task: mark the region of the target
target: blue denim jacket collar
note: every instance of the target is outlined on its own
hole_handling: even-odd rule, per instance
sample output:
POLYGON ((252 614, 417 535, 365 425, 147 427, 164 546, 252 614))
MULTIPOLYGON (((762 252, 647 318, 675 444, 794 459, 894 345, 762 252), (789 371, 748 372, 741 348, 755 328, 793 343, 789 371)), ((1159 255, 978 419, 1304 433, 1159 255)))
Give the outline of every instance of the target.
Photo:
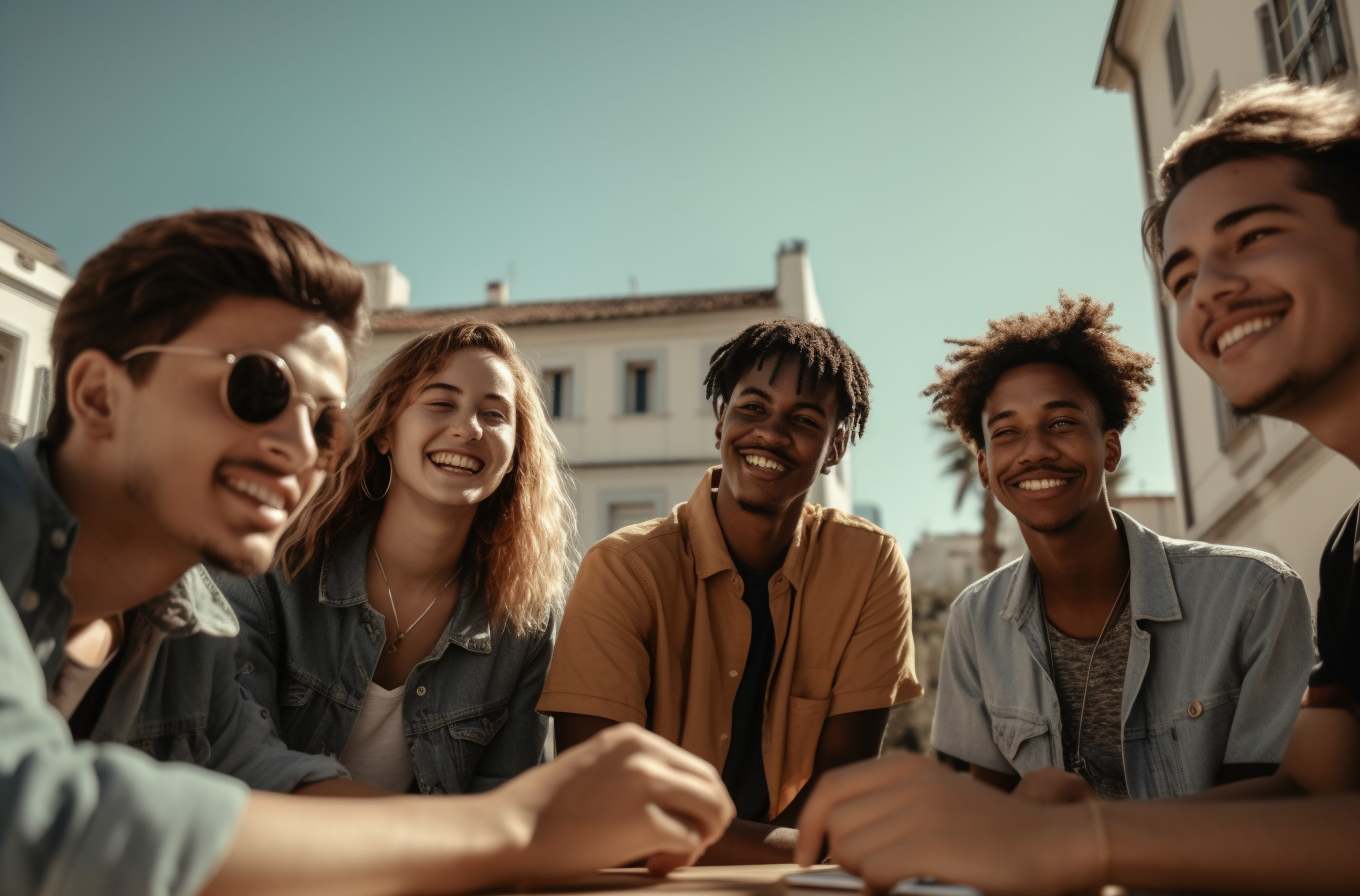
MULTIPOLYGON (((1144 527, 1120 510, 1111 508, 1122 528, 1129 549, 1131 572, 1130 610, 1133 619, 1164 622, 1182 620, 1182 612, 1165 552, 1159 535, 1144 527)), ((1021 630, 1039 606, 1039 578, 1028 549, 1018 561, 1017 573, 1013 576, 1001 616, 1013 622, 1021 630)))
MULTIPOLYGON (((373 519, 353 532, 340 536, 328 552, 319 578, 317 600, 324 605, 341 608, 370 603, 366 585, 367 561, 377 520, 373 519)), ((492 627, 484 593, 474 586, 474 575, 463 575, 453 616, 432 655, 436 660, 451 642, 473 653, 488 654, 492 651, 492 627)))
MULTIPOLYGON (((37 602, 30 608, 19 602, 35 650, 50 682, 59 668, 64 652, 61 648, 73 610, 64 584, 80 525, 64 504, 52 485, 50 447, 37 438, 24 441, 14 451, 27 484, 43 540, 30 586, 37 602)), ((195 565, 165 592, 140 605, 130 626, 124 649, 132 652, 143 648, 153 652, 154 644, 144 644, 138 634, 142 621, 166 637, 182 637, 198 633, 221 637, 235 637, 240 625, 228 602, 201 565, 195 565)))

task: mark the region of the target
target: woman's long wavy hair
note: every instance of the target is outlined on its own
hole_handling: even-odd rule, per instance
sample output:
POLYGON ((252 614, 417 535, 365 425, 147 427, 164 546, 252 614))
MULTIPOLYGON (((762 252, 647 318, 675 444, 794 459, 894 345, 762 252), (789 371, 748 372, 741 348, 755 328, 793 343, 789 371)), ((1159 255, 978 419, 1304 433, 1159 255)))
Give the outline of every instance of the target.
POLYGON ((381 366, 358 403, 354 415, 355 446, 345 464, 327 478, 317 495, 282 539, 278 565, 290 579, 311 562, 320 562, 338 538, 377 517, 382 506, 364 493, 383 494, 390 467, 376 443, 411 402, 415 387, 442 368, 451 354, 467 348, 485 348, 506 363, 516 384, 514 464, 496 491, 478 506, 463 558, 486 594, 493 624, 506 624, 518 633, 542 628, 565 602, 575 558, 576 517, 562 446, 549 424, 539 385, 510 337, 498 325, 463 321, 407 341, 381 366))

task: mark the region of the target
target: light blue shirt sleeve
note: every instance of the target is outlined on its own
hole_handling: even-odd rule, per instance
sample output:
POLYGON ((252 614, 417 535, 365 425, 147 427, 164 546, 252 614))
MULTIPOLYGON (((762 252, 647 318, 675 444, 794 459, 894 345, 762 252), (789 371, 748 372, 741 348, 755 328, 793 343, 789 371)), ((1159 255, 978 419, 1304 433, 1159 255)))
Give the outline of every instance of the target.
POLYGON ((932 732, 932 743, 937 751, 971 764, 1007 774, 1018 774, 997 747, 993 737, 991 718, 984 699, 973 628, 964 599, 960 598, 951 606, 941 657, 940 674, 932 732))
POLYGON ((1297 717, 1315 655, 1310 606, 1301 580, 1296 575, 1276 574, 1271 577, 1252 610, 1244 619, 1239 639, 1243 677, 1223 762, 1228 763, 1277 763, 1282 761, 1297 717))
POLYGON ((161 764, 129 747, 117 744, 73 743, 64 719, 47 703, 45 679, 10 598, 0 586, 0 881, 7 896, 89 896, 93 894, 132 893, 154 896, 191 896, 205 885, 228 849, 249 791, 240 782, 184 763, 161 764))

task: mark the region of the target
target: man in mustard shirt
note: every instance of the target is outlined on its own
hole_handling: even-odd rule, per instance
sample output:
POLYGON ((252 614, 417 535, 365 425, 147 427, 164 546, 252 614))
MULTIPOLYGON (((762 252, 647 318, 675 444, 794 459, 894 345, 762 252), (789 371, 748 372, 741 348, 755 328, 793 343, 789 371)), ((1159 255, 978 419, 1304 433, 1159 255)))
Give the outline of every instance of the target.
POLYGON ((810 782, 826 769, 878 754, 890 708, 922 694, 914 670, 908 571, 894 538, 863 519, 805 502, 814 481, 842 460, 850 442, 862 435, 869 410, 869 376, 857 355, 825 326, 780 319, 752 325, 715 351, 704 386, 718 418, 716 434, 722 465, 706 472, 688 501, 666 517, 619 530, 595 545, 584 559, 570 599, 538 710, 554 716, 558 748, 566 748, 615 723, 635 721, 716 765, 738 808, 738 820, 704 858, 715 863, 787 862, 797 838, 792 826, 810 782))

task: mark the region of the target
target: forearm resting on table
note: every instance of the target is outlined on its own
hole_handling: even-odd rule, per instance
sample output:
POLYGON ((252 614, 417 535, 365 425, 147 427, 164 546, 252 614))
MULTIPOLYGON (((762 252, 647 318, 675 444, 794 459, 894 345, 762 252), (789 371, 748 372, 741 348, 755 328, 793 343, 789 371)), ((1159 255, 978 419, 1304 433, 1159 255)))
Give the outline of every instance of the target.
POLYGON ((1108 882, 1131 887, 1237 893, 1355 893, 1360 887, 1360 854, 1354 847, 1360 836, 1360 795, 1351 794, 1299 799, 1223 802, 1159 801, 1104 804, 1102 808, 1109 837, 1110 855, 1108 882))
POLYGON ((252 792, 224 861, 204 892, 204 896, 383 896, 434 891, 467 892, 498 883, 514 853, 528 842, 529 830, 516 830, 513 814, 492 810, 489 795, 459 797, 460 811, 450 812, 446 799, 395 795, 384 801, 336 796, 323 802, 286 795, 252 792))

